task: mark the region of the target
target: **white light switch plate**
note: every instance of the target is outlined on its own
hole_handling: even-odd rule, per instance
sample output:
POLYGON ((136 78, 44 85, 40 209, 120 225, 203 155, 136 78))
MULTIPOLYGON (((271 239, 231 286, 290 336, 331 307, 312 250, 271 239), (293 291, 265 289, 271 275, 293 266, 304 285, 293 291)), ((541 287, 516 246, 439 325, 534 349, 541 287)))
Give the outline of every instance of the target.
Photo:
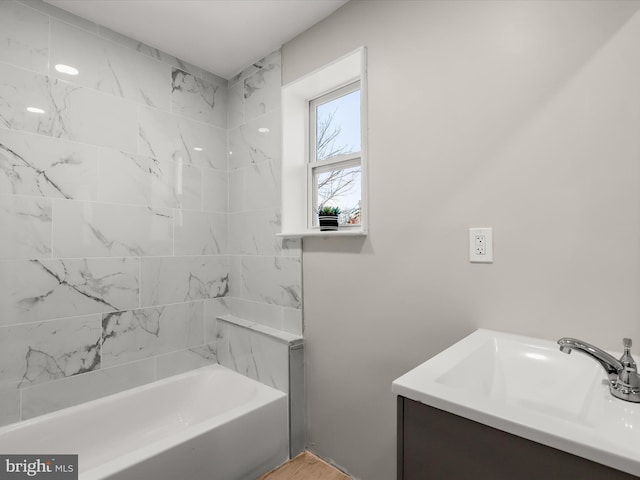
POLYGON ((492 229, 490 226, 485 228, 469 228, 469 235, 470 262, 479 263, 493 263, 493 252, 492 229))

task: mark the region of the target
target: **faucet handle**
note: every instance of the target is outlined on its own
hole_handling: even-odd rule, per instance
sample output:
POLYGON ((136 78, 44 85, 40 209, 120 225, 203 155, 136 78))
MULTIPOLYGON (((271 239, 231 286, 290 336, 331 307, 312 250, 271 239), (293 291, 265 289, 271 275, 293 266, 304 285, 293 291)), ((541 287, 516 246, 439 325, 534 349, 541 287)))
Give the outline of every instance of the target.
POLYGON ((621 362, 625 368, 630 369, 636 371, 636 364, 632 357, 630 353, 630 349, 633 341, 629 338, 624 338, 623 340, 624 352, 620 359, 620 363, 621 362))

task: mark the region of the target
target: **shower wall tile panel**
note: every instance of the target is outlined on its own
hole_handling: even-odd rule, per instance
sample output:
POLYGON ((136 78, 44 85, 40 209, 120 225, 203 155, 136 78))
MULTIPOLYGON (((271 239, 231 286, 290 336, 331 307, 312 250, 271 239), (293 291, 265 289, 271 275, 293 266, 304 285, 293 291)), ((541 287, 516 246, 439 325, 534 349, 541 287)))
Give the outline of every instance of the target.
POLYGON ((281 169, 279 160, 270 160, 259 163, 252 164, 245 168, 244 190, 245 194, 244 203, 245 209, 250 210, 262 209, 272 207, 280 207, 281 201, 281 169))
POLYGON ((281 65, 280 51, 276 51, 245 69, 229 81, 228 98, 229 158, 229 209, 230 297, 229 307, 232 315, 295 334, 302 334, 301 264, 300 240, 281 239, 276 236, 281 230, 280 202, 281 180, 281 113, 280 109, 281 65))
POLYGON ((244 116, 245 120, 255 118, 280 107, 281 77, 281 59, 280 52, 277 51, 265 58, 260 68, 253 74, 244 79, 244 91, 243 95, 244 103, 244 116))
POLYGON ((200 209, 202 204, 202 193, 203 174, 209 170, 170 160, 163 160, 141 155, 137 155, 110 149, 102 149, 99 158, 99 164, 100 174, 98 182, 100 196, 99 200, 104 202, 148 206, 162 208, 177 208, 200 209))
MULTIPOLYGON (((280 50, 276 50, 262 59, 248 66, 236 75, 229 79, 229 87, 231 87, 251 76, 272 64, 276 64, 280 68, 281 58, 281 54, 280 50)), ((281 82, 281 78, 277 78, 272 80, 279 85, 281 82)))
POLYGON ((224 171, 208 169, 203 169, 202 187, 203 193, 203 210, 213 212, 229 212, 229 196, 228 173, 224 171))
POLYGON ((82 200, 96 200, 98 191, 98 161, 101 149, 97 147, 34 134, 0 128, 0 193, 82 200))
POLYGON ((57 20, 52 20, 50 36, 51 45, 49 67, 51 76, 65 81, 70 77, 55 70, 55 65, 60 64, 71 65, 81 72, 70 81, 95 90, 131 100, 138 103, 169 110, 169 98, 167 94, 166 81, 170 71, 170 66, 159 61, 140 55, 132 50, 105 40, 91 33, 57 20))
POLYGON ((240 169, 229 170, 229 212, 235 213, 244 211, 245 179, 245 171, 241 167, 240 169))
POLYGON ((218 361, 215 328, 205 319, 228 312, 225 296, 229 294, 228 210, 227 81, 186 62, 38 0, 0 1, 0 404, 0 425, 54 411, 218 361), (79 75, 67 75, 54 69, 59 62, 79 69, 79 75), (40 113, 28 112, 27 107, 40 108, 40 113))
MULTIPOLYGON (((96 399, 151 382, 156 379, 156 364, 155 359, 147 359, 110 368, 105 368, 55 381, 24 388, 22 392, 22 419, 27 419, 96 399)), ((97 439, 100 434, 100 429, 89 429, 85 432, 96 435, 97 439)))
POLYGON ((242 124, 244 119, 244 112, 243 97, 244 93, 243 84, 239 83, 228 89, 228 128, 230 129, 235 128, 242 124))
POLYGON ((0 232, 0 258, 20 258, 51 257, 51 234, 52 212, 52 200, 39 197, 28 197, 0 194, 0 224, 2 228, 0 232))
POLYGON ((114 312, 102 315, 102 361, 104 366, 108 367, 183 349, 204 345, 204 309, 203 302, 193 302, 147 308, 128 311, 114 312))
POLYGON ((222 170, 226 170, 227 165, 226 156, 226 130, 221 128, 175 115, 166 111, 142 107, 139 111, 139 120, 138 141, 139 153, 161 160, 171 160, 181 163, 222 170))
POLYGON ((276 305, 239 298, 231 298, 229 301, 235 316, 273 328, 281 330, 284 330, 284 313, 286 309, 276 305))
POLYGON ((0 63, 0 128, 24 131, 91 144, 110 147, 132 152, 136 150, 137 108, 135 103, 61 80, 29 71, 7 64, 0 63), (32 113, 26 108, 38 108, 42 113, 32 113))
POLYGON ((181 350, 156 357, 157 365, 157 379, 164 378, 213 364, 218 363, 216 352, 216 342, 210 344, 194 347, 189 349, 181 350))
POLYGON ((3 334, 0 340, 0 381, 4 383, 16 383, 21 387, 28 386, 95 370, 101 367, 100 352, 101 335, 100 324, 100 315, 87 316, 16 325, 3 328, 3 334))
POLYGON ((248 377, 254 379, 284 392, 288 392, 289 388, 288 381, 288 357, 289 345, 278 341, 268 336, 260 334, 248 329, 225 322, 219 321, 217 337, 218 345, 217 357, 219 363, 248 377))
POLYGON ((60 20, 93 33, 97 33, 98 27, 95 23, 56 7, 41 0, 17 0, 18 3, 38 11, 52 18, 60 20))
POLYGON ((228 258, 224 256, 189 256, 187 257, 154 257, 142 258, 141 271, 142 288, 141 293, 141 306, 149 306, 186 302, 223 297, 228 294, 229 286, 229 273, 228 258))
POLYGON ((175 251, 176 255, 222 255, 226 254, 228 249, 227 244, 228 231, 227 224, 227 214, 223 213, 211 213, 207 212, 183 210, 184 211, 176 210, 174 218, 175 244, 175 251))
POLYGON ((0 260, 0 325, 8 325, 130 309, 139 307, 139 278, 140 262, 139 258, 86 258, 82 259, 54 259, 0 260))
POLYGON ((281 219, 279 207, 265 210, 248 211, 230 214, 229 228, 230 232, 229 242, 231 254, 240 255, 267 255, 274 256, 280 254, 282 242, 276 235, 280 231, 281 219))
POLYGON ((242 278, 242 298, 255 301, 297 309, 301 308, 301 259, 285 257, 247 256, 242 258, 241 274, 242 278))
POLYGON ((280 228, 280 52, 276 52, 246 68, 230 82, 182 60, 38 0, 6 0, 0 3, 0 286, 0 425, 33 417, 216 362, 221 358, 264 382, 286 390, 286 378, 274 372, 283 366, 285 357, 273 350, 269 337, 253 339, 231 327, 219 331, 215 318, 232 312, 260 324, 297 333, 302 331, 300 243, 275 237, 280 228), (57 62, 77 67, 79 75, 71 76, 55 70, 57 62))
POLYGON ((16 422, 21 419, 20 414, 21 404, 20 400, 21 392, 14 385, 8 384, 3 384, 0 388, 0 404, 2 407, 0 410, 0 425, 4 425, 16 422))
POLYGON ((68 200, 55 200, 54 205, 56 215, 53 230, 54 257, 108 257, 164 255, 172 255, 172 210, 153 207, 127 206, 68 200))
POLYGON ((229 164, 231 170, 270 160, 280 161, 281 155, 281 127, 280 110, 276 109, 266 114, 248 121, 235 128, 229 130, 229 164))
POLYGON ((172 68, 172 93, 171 97, 172 109, 174 113, 226 129, 227 107, 227 99, 226 88, 216 83, 207 81, 180 69, 172 68))
POLYGON ((22 4, 2 0, 0 4, 0 61, 10 63, 43 74, 47 73, 49 52, 49 17, 22 4))
POLYGON ((123 35, 98 24, 97 29, 98 35, 103 38, 107 39, 145 55, 161 61, 175 68, 180 69, 204 80, 226 87, 228 82, 224 79, 214 74, 175 57, 162 51, 131 38, 123 35))

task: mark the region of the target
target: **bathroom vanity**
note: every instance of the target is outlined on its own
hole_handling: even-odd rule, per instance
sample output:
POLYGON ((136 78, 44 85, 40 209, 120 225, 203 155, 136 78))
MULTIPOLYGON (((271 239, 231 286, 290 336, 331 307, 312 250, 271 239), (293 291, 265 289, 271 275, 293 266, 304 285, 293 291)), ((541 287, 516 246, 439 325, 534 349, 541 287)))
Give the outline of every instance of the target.
POLYGON ((577 479, 600 480, 631 480, 640 478, 586 459, 555 449, 412 400, 398 396, 398 441, 397 480, 515 480, 560 480, 577 479))
POLYGON ((555 342, 483 330, 478 330, 443 352, 394 381, 391 389, 397 394, 398 436, 398 480, 453 479, 527 480, 552 479, 626 480, 640 478, 640 405, 623 401, 610 395, 602 368, 584 355, 564 355, 555 342))

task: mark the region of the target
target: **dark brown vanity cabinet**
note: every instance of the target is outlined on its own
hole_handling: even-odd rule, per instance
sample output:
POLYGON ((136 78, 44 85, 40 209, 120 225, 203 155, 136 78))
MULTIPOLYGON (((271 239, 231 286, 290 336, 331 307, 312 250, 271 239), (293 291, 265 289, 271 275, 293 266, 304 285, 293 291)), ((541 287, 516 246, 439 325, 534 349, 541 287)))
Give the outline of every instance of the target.
POLYGON ((398 422, 397 426, 398 440, 397 480, 631 480, 640 478, 600 464, 502 431, 403 397, 397 396, 398 422))

